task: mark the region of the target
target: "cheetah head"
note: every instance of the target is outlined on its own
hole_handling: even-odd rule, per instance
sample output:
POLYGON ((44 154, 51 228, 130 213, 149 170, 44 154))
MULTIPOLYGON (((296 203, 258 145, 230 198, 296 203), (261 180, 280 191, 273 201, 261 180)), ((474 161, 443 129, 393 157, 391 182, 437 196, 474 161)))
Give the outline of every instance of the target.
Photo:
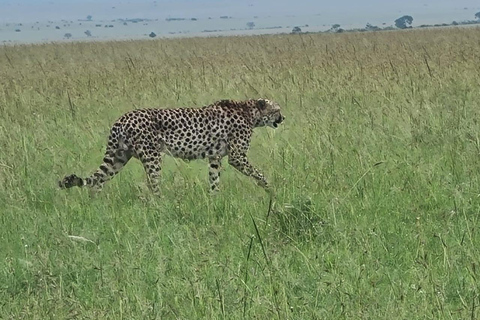
POLYGON ((280 123, 282 123, 285 118, 281 113, 280 106, 276 103, 270 100, 266 99, 257 99, 256 102, 256 106, 260 112, 260 118, 258 122, 258 126, 268 126, 273 128, 277 128, 280 123))

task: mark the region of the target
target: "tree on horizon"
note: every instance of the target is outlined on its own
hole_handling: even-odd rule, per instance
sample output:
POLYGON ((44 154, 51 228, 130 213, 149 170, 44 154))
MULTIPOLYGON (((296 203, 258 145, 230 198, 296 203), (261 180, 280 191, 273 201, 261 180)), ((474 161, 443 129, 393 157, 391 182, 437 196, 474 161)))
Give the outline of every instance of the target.
POLYGON ((302 31, 300 27, 297 26, 293 28, 292 31, 293 34, 297 34, 302 32, 302 31))
POLYGON ((402 29, 411 28, 411 25, 413 21, 413 17, 408 15, 405 15, 399 18, 394 21, 396 27, 402 29))

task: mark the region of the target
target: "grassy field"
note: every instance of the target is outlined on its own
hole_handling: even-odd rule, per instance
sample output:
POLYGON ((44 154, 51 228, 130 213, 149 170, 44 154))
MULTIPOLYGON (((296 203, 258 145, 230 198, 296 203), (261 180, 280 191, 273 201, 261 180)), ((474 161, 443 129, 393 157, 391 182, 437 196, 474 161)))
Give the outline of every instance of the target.
POLYGON ((50 44, 30 46, 4 46, 0 50, 0 319, 431 319, 480 319, 480 52, 480 28, 453 29, 331 35, 295 35, 123 42, 50 44), (253 136, 250 161, 264 172, 276 191, 271 212, 269 195, 226 163, 219 194, 211 198, 208 193, 207 164, 203 161, 185 162, 167 157, 162 174, 162 197, 150 196, 141 164, 134 160, 94 198, 82 189, 58 190, 57 180, 73 172, 85 177, 100 165, 110 125, 127 110, 144 107, 201 106, 223 98, 241 99, 267 97, 280 103, 287 121, 278 129, 259 128, 253 136))

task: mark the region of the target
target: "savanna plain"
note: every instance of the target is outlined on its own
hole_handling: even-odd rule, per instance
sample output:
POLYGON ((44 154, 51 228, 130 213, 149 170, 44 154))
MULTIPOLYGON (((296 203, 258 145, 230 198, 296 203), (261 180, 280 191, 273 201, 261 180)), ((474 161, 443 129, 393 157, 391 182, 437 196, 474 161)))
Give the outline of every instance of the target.
POLYGON ((480 41, 479 27, 371 33, 313 34, 112 42, 93 42, 6 46, 0 47, 0 319, 453 319, 478 319, 480 315, 480 41), (287 120, 277 129, 256 128, 248 158, 268 177, 275 196, 271 196, 225 162, 219 194, 209 196, 207 163, 203 160, 187 162, 166 157, 163 165, 160 198, 149 193, 142 165, 134 159, 94 198, 84 189, 59 190, 57 183, 66 174, 90 175, 101 163, 110 126, 123 113, 134 108, 200 106, 222 99, 268 98, 279 103, 287 120))

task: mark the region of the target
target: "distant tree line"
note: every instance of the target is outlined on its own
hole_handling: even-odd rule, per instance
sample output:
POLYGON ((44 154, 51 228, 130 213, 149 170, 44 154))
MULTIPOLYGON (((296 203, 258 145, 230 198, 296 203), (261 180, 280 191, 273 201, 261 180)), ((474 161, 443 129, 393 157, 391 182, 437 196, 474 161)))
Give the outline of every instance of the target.
MULTIPOLYGON (((341 33, 346 31, 353 32, 378 31, 385 30, 394 30, 395 28, 402 29, 410 29, 414 20, 412 16, 408 15, 404 15, 394 20, 395 27, 391 26, 384 27, 380 27, 367 23, 364 28, 359 28, 346 30, 341 28, 340 24, 334 24, 325 32, 334 33, 341 33)), ((474 14, 475 20, 468 20, 459 22, 455 21, 449 24, 445 23, 429 25, 430 24, 423 24, 419 26, 419 28, 434 27, 440 27, 464 25, 480 24, 480 11, 474 14)), ((125 25, 129 22, 136 23, 144 21, 150 21, 150 19, 144 19, 136 18, 134 19, 118 19, 125 25)), ((295 26, 290 33, 295 34, 299 34, 304 33, 299 26, 295 26)), ((166 21, 177 21, 188 20, 184 18, 167 18, 166 21)), ((255 23, 251 21, 246 24, 247 28, 252 29, 256 27, 255 23)), ((88 38, 92 36, 91 30, 86 30, 84 33, 88 38)), ((69 39, 72 37, 72 33, 65 33, 63 37, 69 39)), ((85 20, 78 20, 81 21, 92 21, 92 15, 88 15, 85 20)), ((201 32, 214 32, 223 31, 225 30, 204 30, 201 32)), ((282 26, 277 26, 273 27, 262 28, 264 29, 273 29, 282 28, 282 26)), ((158 36, 153 32, 147 35, 152 38, 158 36)), ((230 19, 233 17, 227 16, 220 16, 221 19, 230 19)), ((107 28, 112 28, 115 26, 110 24, 111 25, 103 25, 107 28)), ((16 28, 14 32, 21 32, 21 28, 16 28)), ((197 18, 190 18, 191 21, 197 21, 197 18)), ((102 27, 102 24, 96 24, 95 27, 102 27)), ((60 29, 60 26, 55 26, 55 29, 60 29)), ((22 24, 18 24, 17 26, 22 26, 22 24)), ((53 23, 53 21, 49 21, 49 23, 53 23)), ((256 15, 254 18, 258 18, 256 15)), ((66 20, 61 20, 66 22, 66 20)), ((64 26, 69 26, 69 24, 64 26)))
MULTIPOLYGON (((391 26, 384 27, 380 27, 367 23, 365 27, 361 28, 345 30, 341 28, 339 24, 333 24, 330 29, 325 32, 332 33, 340 33, 345 31, 354 32, 376 31, 387 30, 404 29, 408 29, 412 28, 413 17, 409 15, 404 15, 404 16, 397 18, 394 22, 395 27, 391 26)), ((425 24, 418 26, 419 28, 432 27, 439 27, 454 26, 463 25, 480 24, 480 12, 475 13, 475 20, 470 20, 458 22, 454 21, 450 24, 445 23, 439 24, 429 25, 425 24)), ((295 28, 292 31, 292 33, 300 33, 302 32, 295 28)))

